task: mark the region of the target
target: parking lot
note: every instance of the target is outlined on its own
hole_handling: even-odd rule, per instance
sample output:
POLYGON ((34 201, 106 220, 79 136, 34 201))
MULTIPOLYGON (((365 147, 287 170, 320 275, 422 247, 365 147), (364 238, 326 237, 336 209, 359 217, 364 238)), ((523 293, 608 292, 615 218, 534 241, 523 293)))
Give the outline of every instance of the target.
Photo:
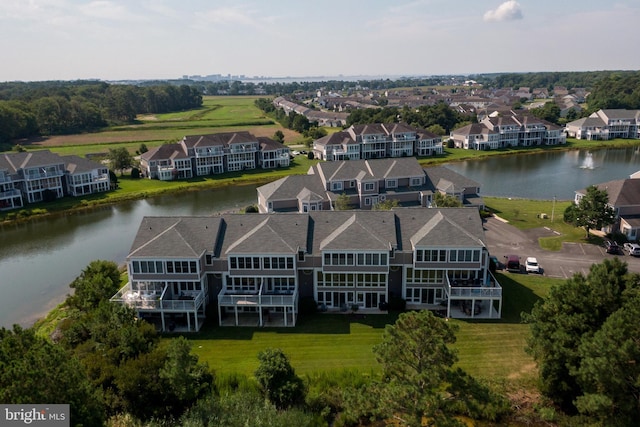
POLYGON ((499 261, 504 261, 504 256, 514 254, 519 256, 522 264, 530 256, 536 257, 544 275, 550 277, 565 279, 569 278, 576 273, 588 274, 590 266, 595 263, 600 263, 603 259, 617 257, 628 264, 629 271, 640 273, 640 257, 635 257, 624 254, 615 255, 606 253, 604 247, 585 243, 563 243, 562 251, 556 252, 546 251, 541 249, 538 243, 538 238, 556 234, 552 229, 542 228, 524 231, 493 217, 487 219, 484 224, 486 241, 485 243, 491 255, 496 256, 499 261))

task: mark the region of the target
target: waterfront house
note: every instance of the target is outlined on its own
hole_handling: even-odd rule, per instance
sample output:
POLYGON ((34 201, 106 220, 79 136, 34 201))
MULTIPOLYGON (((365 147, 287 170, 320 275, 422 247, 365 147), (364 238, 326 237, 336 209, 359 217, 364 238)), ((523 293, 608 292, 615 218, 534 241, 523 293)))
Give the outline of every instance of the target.
POLYGON ((566 124, 566 132, 568 136, 578 139, 593 140, 607 140, 617 138, 621 138, 640 139, 640 110, 610 109, 602 109, 593 113, 588 117, 579 119, 566 124))
POLYGON ((312 300, 321 311, 349 312, 355 310, 373 314, 385 312, 392 300, 405 299, 408 309, 431 309, 453 318, 500 318, 502 307, 502 289, 489 270, 489 255, 484 244, 484 232, 478 210, 473 208, 449 208, 439 209, 400 208, 390 211, 357 211, 257 214, 228 214, 211 217, 147 217, 143 219, 127 258, 129 281, 111 300, 135 308, 139 316, 155 323, 161 331, 197 331, 201 326, 209 303, 217 305, 218 324, 225 326, 296 326, 301 299, 312 300))
POLYGON ((313 150, 315 157, 326 161, 370 159, 393 157, 426 156, 444 153, 441 137, 425 130, 413 127, 403 123, 388 123, 384 124, 374 123, 372 124, 352 125, 348 129, 322 137, 314 141, 313 150))
POLYGON ((166 144, 152 149, 141 155, 141 167, 148 177, 154 179, 167 180, 189 178, 196 176, 212 175, 232 171, 239 171, 251 169, 284 167, 289 165, 290 149, 284 145, 267 137, 257 137, 246 131, 186 136, 176 144, 166 144))
POLYGON ((396 200, 400 206, 431 206, 435 192, 458 198, 464 206, 484 207, 479 194, 481 185, 445 167, 422 168, 414 157, 322 162, 310 168, 306 176, 288 176, 257 188, 258 206, 260 212, 305 212, 319 210, 334 210, 339 197, 347 197, 348 206, 361 209, 373 209, 376 204, 390 200, 396 200))
POLYGON ((13 209, 22 207, 24 203, 35 203, 70 196, 81 196, 110 190, 110 180, 107 168, 101 164, 76 156, 60 156, 47 150, 34 151, 0 154, 0 209, 13 209))
MULTIPOLYGON (((615 224, 605 227, 602 231, 609 233, 623 233, 629 241, 636 241, 640 239, 640 173, 631 174, 630 178, 605 182, 594 185, 601 191, 606 191, 608 196, 609 206, 614 209, 616 216, 615 224)), ((574 201, 577 205, 581 198, 585 196, 587 192, 586 188, 575 192, 575 197, 574 201)))

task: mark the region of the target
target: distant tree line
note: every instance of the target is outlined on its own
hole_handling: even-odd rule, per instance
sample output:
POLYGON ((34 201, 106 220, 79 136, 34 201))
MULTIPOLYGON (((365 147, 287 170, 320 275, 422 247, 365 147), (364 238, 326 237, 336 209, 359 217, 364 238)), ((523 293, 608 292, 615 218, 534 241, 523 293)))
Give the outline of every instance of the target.
POLYGON ((599 81, 616 76, 630 75, 637 72, 631 71, 589 71, 587 72, 543 72, 521 73, 487 74, 470 77, 485 87, 500 88, 506 88, 517 89, 521 87, 538 88, 545 88, 551 91, 557 86, 562 86, 568 89, 579 88, 585 88, 589 89, 594 88, 599 81))
POLYGON ((5 143, 15 139, 44 135, 67 134, 94 130, 112 124, 129 123, 135 120, 136 115, 150 113, 162 113, 196 108, 202 105, 202 95, 197 87, 186 85, 177 86, 167 84, 152 86, 119 85, 88 81, 76 82, 12 82, 0 84, 0 141, 5 143))

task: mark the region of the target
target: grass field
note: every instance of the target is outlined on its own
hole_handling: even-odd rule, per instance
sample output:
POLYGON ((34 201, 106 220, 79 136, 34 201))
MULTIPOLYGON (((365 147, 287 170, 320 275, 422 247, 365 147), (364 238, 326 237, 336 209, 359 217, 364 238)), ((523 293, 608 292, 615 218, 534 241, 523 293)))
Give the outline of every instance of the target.
POLYGON ((203 106, 197 109, 173 113, 139 116, 135 124, 111 127, 97 132, 69 135, 63 135, 34 139, 23 144, 27 149, 40 149, 47 148, 56 153, 82 155, 100 153, 107 153, 109 148, 127 147, 131 152, 135 152, 141 143, 145 143, 149 148, 168 142, 175 142, 188 135, 238 131, 248 131, 257 136, 272 136, 279 129, 285 134, 285 144, 296 144, 302 141, 301 134, 284 128, 269 118, 253 104, 257 96, 222 97, 206 96, 203 99, 203 106))
MULTIPOLYGON (((295 328, 243 328, 211 326, 211 321, 198 335, 186 337, 192 342, 194 352, 219 374, 239 373, 251 376, 258 365, 256 354, 268 347, 281 348, 289 357, 298 374, 345 369, 354 369, 365 373, 378 370, 379 366, 372 352, 372 347, 380 341, 385 325, 395 322, 397 314, 380 315, 342 314, 316 314, 301 317, 295 328)), ((550 287, 559 280, 538 276, 502 274, 496 275, 504 290, 503 318, 498 321, 467 321, 450 319, 450 323, 458 326, 456 349, 460 359, 457 365, 474 375, 497 381, 531 382, 535 371, 533 360, 524 351, 529 326, 520 323, 520 312, 528 312, 536 301, 546 295, 550 287)))

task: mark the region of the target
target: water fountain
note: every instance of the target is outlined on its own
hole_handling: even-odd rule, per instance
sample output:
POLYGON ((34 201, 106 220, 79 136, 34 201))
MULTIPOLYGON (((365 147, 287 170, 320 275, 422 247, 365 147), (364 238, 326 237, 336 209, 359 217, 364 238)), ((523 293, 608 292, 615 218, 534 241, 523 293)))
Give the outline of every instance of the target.
POLYGON ((581 167, 583 169, 594 169, 594 164, 593 157, 591 152, 587 152, 585 159, 581 167))

